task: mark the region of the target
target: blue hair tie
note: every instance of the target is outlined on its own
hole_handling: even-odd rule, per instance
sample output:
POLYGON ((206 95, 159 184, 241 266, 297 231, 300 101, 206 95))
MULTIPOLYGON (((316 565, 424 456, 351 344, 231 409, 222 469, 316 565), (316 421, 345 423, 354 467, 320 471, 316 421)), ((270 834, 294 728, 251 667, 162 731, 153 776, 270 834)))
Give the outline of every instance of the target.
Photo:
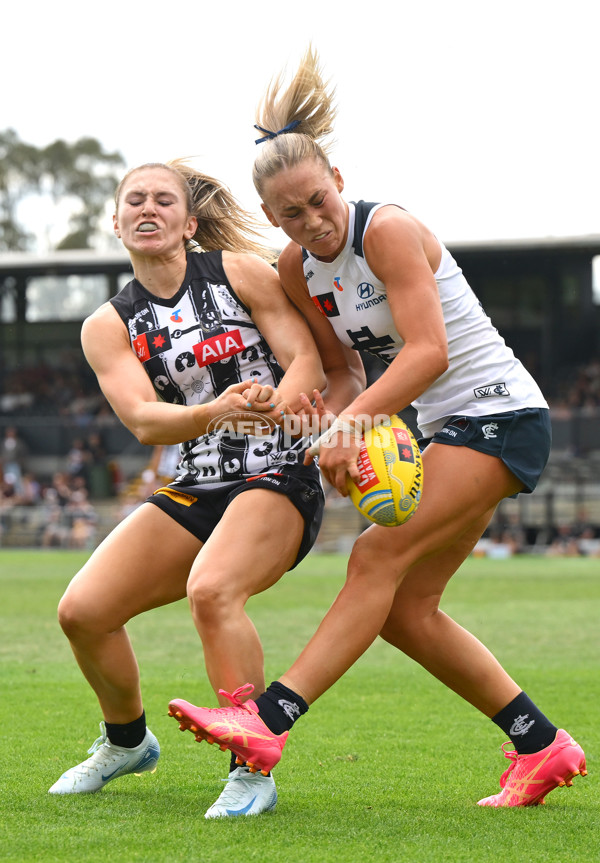
POLYGON ((293 131, 300 123, 300 120, 294 120, 281 129, 276 132, 268 130, 259 125, 255 124, 253 128, 265 133, 264 137, 257 139, 254 143, 259 144, 267 140, 273 139, 280 135, 293 131))

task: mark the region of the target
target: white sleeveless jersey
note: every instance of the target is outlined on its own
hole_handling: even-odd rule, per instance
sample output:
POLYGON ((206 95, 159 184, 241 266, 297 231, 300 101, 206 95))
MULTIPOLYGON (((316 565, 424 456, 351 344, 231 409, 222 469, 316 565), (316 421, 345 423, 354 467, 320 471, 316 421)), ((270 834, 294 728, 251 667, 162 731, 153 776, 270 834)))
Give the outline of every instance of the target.
MULTIPOLYGON (((222 265, 222 252, 217 251, 206 253, 189 252, 187 270, 181 288, 174 297, 167 299, 155 297, 134 278, 111 301, 128 330, 132 347, 161 399, 170 403, 184 405, 203 404, 213 399, 231 385, 252 378, 264 385, 277 386, 284 375, 269 346, 252 320, 249 310, 237 296, 228 281, 222 265)), ((177 481, 215 486, 280 469, 284 466, 302 463, 303 453, 310 441, 305 438, 293 440, 279 429, 262 436, 236 434, 232 423, 225 420, 224 427, 181 444, 177 481)))
MULTIPOLYGON (((535 381, 512 352, 491 322, 449 251, 440 243, 442 257, 435 277, 438 287, 448 342, 449 367, 414 403, 419 428, 424 437, 430 437, 442 427, 446 418, 458 414, 477 416, 506 412, 527 407, 548 408, 547 403, 535 381)), ((349 221, 348 238, 344 249, 333 262, 322 262, 303 249, 303 266, 309 292, 317 308, 326 315, 340 341, 351 348, 371 353, 389 365, 403 347, 403 341, 396 329, 388 303, 385 285, 372 272, 364 256, 363 239, 374 213, 385 204, 361 202, 349 204, 349 221)), ((398 411, 407 406, 398 404, 398 411)))

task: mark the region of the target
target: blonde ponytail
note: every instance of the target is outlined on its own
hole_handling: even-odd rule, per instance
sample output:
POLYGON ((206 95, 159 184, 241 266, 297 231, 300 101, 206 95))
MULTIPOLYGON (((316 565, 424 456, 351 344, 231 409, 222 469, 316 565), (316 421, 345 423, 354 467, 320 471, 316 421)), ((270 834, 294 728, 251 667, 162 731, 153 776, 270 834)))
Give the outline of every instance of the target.
POLYGON ((218 180, 193 168, 183 159, 168 161, 167 167, 172 169, 183 178, 190 191, 190 214, 197 218, 198 227, 192 239, 203 251, 224 250, 235 252, 251 252, 270 260, 274 256, 260 241, 260 230, 264 225, 241 207, 227 186, 218 180))
POLYGON ((255 128, 264 134, 256 142, 261 148, 253 166, 253 181, 258 194, 262 197, 264 181, 283 169, 291 167, 308 158, 316 159, 321 162, 331 171, 328 155, 332 144, 331 137, 336 111, 334 101, 335 89, 324 79, 317 54, 311 47, 306 52, 293 79, 287 88, 283 89, 283 74, 272 80, 257 110, 255 128))

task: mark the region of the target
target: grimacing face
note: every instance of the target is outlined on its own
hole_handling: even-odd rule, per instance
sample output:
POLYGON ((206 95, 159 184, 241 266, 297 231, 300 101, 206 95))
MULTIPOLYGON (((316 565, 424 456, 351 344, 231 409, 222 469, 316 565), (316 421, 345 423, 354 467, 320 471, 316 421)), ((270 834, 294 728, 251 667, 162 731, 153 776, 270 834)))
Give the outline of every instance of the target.
POLYGON ((191 239, 196 229, 196 219, 188 214, 186 197, 182 186, 173 172, 161 167, 151 167, 133 171, 123 184, 119 196, 117 211, 113 217, 113 225, 116 236, 120 238, 130 253, 142 255, 159 256, 181 251, 186 240, 191 239))
POLYGON ((337 168, 330 170, 320 160, 306 159, 292 167, 283 169, 263 182, 263 210, 273 226, 281 228, 290 239, 307 249, 318 258, 328 262, 334 260, 343 248, 346 241, 348 221, 348 207, 341 197, 344 185, 342 176, 337 168))

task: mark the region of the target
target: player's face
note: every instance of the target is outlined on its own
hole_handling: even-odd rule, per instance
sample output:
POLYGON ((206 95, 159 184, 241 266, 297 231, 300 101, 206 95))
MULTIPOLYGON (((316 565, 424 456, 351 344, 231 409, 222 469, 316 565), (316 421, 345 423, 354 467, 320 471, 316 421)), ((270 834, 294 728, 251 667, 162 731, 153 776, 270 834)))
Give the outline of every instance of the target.
POLYGON ((293 167, 284 169, 265 181, 263 187, 263 209, 271 224, 282 229, 290 239, 307 249, 318 258, 325 261, 333 261, 342 250, 346 242, 348 225, 348 207, 341 197, 343 180, 337 168, 331 173, 323 163, 314 159, 307 159, 293 167))
POLYGON ((130 253, 158 257, 180 253, 186 240, 191 239, 196 229, 196 219, 188 215, 184 191, 171 172, 158 166, 133 172, 123 185, 119 198, 117 212, 113 217, 114 231, 130 253))

